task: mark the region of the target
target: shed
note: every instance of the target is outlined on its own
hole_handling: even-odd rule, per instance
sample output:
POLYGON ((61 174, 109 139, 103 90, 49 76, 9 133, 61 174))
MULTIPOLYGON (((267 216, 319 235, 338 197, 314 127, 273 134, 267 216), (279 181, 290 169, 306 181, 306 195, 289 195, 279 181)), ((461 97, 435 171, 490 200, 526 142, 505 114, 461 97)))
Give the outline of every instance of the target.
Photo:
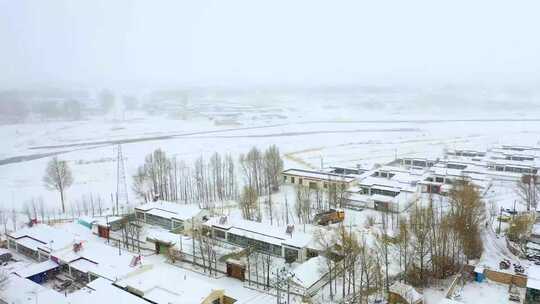
POLYGON ((114 216, 109 216, 107 217, 98 219, 93 223, 96 228, 96 230, 94 230, 94 233, 98 232, 97 233, 100 237, 105 238, 109 238, 110 232, 111 231, 116 231, 122 228, 122 217, 114 216))
POLYGON ((93 224, 97 221, 93 218, 89 217, 79 217, 81 218, 77 219, 77 223, 89 229, 92 229, 93 224))
POLYGON ((241 261, 236 259, 229 258, 228 260, 227 258, 226 264, 227 276, 239 279, 239 280, 244 281, 245 279, 245 274, 246 268, 245 264, 241 261))
POLYGON ((485 276, 484 271, 485 270, 483 266, 476 266, 474 270, 475 281, 479 282, 483 282, 485 280, 485 276))

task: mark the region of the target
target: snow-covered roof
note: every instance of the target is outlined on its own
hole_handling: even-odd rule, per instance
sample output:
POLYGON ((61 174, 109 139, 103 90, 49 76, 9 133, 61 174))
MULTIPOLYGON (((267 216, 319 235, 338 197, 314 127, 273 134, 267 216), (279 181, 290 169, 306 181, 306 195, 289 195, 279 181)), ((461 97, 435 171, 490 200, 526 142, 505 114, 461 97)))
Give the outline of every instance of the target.
POLYGON ((49 288, 44 287, 25 278, 22 278, 14 274, 9 275, 7 280, 0 285, 0 299, 6 303, 31 304, 40 303, 69 304, 69 302, 65 296, 49 288))
POLYGON ((355 176, 343 174, 332 173, 328 172, 308 170, 296 169, 288 169, 284 171, 283 170, 282 174, 293 175, 301 177, 315 179, 319 180, 336 181, 342 181, 348 183, 352 182, 356 179, 355 176))
POLYGON ((216 227, 227 230, 231 233, 267 242, 267 243, 279 245, 287 245, 299 248, 303 248, 313 241, 312 235, 304 233, 300 231, 295 231, 291 234, 286 234, 286 227, 277 227, 262 223, 240 219, 235 219, 234 222, 229 220, 221 224, 220 221, 221 217, 212 217, 204 225, 216 227))
POLYGON ((114 303, 121 304, 148 304, 148 302, 130 293, 112 285, 111 281, 101 278, 99 278, 87 284, 87 287, 72 293, 69 297, 71 303, 82 304, 88 304, 107 303, 114 299, 114 303))
POLYGON ((105 226, 105 227, 115 222, 123 219, 122 217, 118 216, 109 216, 107 217, 99 218, 95 220, 94 224, 97 225, 101 226, 105 226))
POLYGON ((145 212, 148 214, 156 216, 161 218, 172 219, 176 214, 176 213, 160 209, 151 209, 145 212))
POLYGON ((179 242, 179 238, 182 237, 181 235, 172 233, 167 230, 160 228, 156 227, 152 227, 147 229, 146 237, 148 240, 157 241, 165 243, 169 243, 174 244, 178 242, 179 242))
POLYGON ((117 278, 121 278, 137 269, 137 268, 130 266, 132 260, 135 255, 132 254, 122 249, 120 253, 118 249, 113 247, 108 246, 97 241, 88 241, 83 243, 81 249, 77 252, 74 251, 72 247, 53 253, 52 256, 61 262, 66 263, 73 263, 74 267, 79 267, 81 271, 86 272, 90 271, 95 274, 113 281, 117 278))
POLYGON ((191 204, 182 204, 164 201, 158 201, 154 202, 150 202, 136 207, 134 209, 158 216, 171 219, 172 218, 183 220, 188 220, 198 215, 202 210, 197 205, 191 204))
POLYGON ((419 293, 412 286, 399 282, 394 282, 390 287, 390 292, 400 295, 401 297, 409 303, 412 304, 418 303, 423 300, 423 296, 419 293))
POLYGON ((18 245, 21 246, 25 247, 32 250, 37 251, 40 246, 44 245, 44 243, 36 240, 29 237, 22 237, 17 240, 18 245))
POLYGON ((93 272, 96 270, 97 264, 86 259, 82 258, 81 258, 74 261, 69 264, 71 268, 75 269, 83 273, 93 272))
POLYGON ((292 279, 295 283, 307 289, 320 280, 322 276, 327 272, 325 271, 320 271, 324 268, 325 258, 321 256, 317 256, 319 257, 314 257, 302 263, 293 269, 292 272, 295 275, 292 279))
POLYGON ((224 289, 219 286, 213 284, 208 280, 203 280, 195 274, 179 268, 162 265, 148 265, 145 269, 116 282, 115 285, 125 288, 129 287, 140 292, 143 298, 156 303, 183 304, 184 303, 200 303, 209 296, 212 291, 224 289))
POLYGON ((540 290, 540 279, 532 278, 528 278, 527 281, 527 285, 526 287, 531 289, 540 290))
POLYGON ((533 279, 540 280, 540 266, 536 265, 531 265, 527 270, 527 276, 529 279, 533 279))
POLYGON ((63 249, 73 244, 74 240, 79 239, 79 237, 65 230, 43 224, 38 224, 31 227, 24 228, 8 234, 9 237, 17 239, 28 238, 20 242, 24 242, 23 246, 34 246, 32 247, 27 247, 36 250, 38 248, 48 252, 63 249), (30 238, 34 240, 34 242, 27 239, 30 238))
POLYGON ((477 265, 474 269, 474 272, 477 273, 483 273, 485 269, 485 267, 481 265, 477 265))
POLYGON ((45 261, 31 264, 27 267, 22 268, 17 270, 16 273, 20 276, 24 278, 27 278, 32 276, 38 274, 54 269, 59 267, 59 265, 53 261, 51 260, 47 260, 45 261))
POLYGON ((389 203, 392 203, 394 200, 394 198, 390 196, 383 195, 377 194, 375 194, 371 196, 371 199, 374 201, 389 203))

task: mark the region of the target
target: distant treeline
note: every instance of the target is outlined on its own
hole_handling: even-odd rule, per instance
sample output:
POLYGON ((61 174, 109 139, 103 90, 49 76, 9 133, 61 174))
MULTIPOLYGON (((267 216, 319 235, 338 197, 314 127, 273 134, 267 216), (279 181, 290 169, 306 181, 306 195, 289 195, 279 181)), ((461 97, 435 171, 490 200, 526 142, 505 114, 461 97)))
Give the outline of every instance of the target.
POLYGON ((135 109, 138 105, 137 98, 130 96, 123 96, 119 102, 112 91, 106 89, 99 92, 96 96, 92 96, 87 90, 73 90, 67 91, 50 89, 52 90, 28 90, 22 91, 18 90, 0 91, 0 123, 11 123, 24 122, 30 120, 78 120, 90 115, 95 115, 106 114, 116 107, 120 101, 123 109, 135 109))

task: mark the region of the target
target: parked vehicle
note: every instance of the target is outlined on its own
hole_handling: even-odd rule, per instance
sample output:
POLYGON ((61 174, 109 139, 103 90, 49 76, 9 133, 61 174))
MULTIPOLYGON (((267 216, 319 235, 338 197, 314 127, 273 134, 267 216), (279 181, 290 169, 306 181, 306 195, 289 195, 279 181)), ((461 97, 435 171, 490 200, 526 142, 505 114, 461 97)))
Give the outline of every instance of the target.
POLYGON ((499 268, 504 270, 505 269, 509 269, 511 265, 510 261, 507 259, 505 259, 501 261, 499 265, 499 268))
POLYGON ((334 223, 343 222, 345 215, 344 211, 340 209, 331 209, 328 211, 316 214, 314 218, 314 222, 319 225, 323 225, 325 226, 329 224, 334 223))

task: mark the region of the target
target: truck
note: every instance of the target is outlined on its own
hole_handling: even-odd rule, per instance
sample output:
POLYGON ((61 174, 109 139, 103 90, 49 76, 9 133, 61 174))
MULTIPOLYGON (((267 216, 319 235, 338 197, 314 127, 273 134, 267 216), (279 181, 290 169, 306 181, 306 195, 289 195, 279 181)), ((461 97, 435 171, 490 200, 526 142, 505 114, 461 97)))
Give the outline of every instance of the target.
POLYGON ((316 224, 325 226, 329 224, 335 223, 342 222, 344 221, 345 215, 344 211, 340 209, 330 209, 330 210, 316 214, 314 218, 314 221, 316 224))

